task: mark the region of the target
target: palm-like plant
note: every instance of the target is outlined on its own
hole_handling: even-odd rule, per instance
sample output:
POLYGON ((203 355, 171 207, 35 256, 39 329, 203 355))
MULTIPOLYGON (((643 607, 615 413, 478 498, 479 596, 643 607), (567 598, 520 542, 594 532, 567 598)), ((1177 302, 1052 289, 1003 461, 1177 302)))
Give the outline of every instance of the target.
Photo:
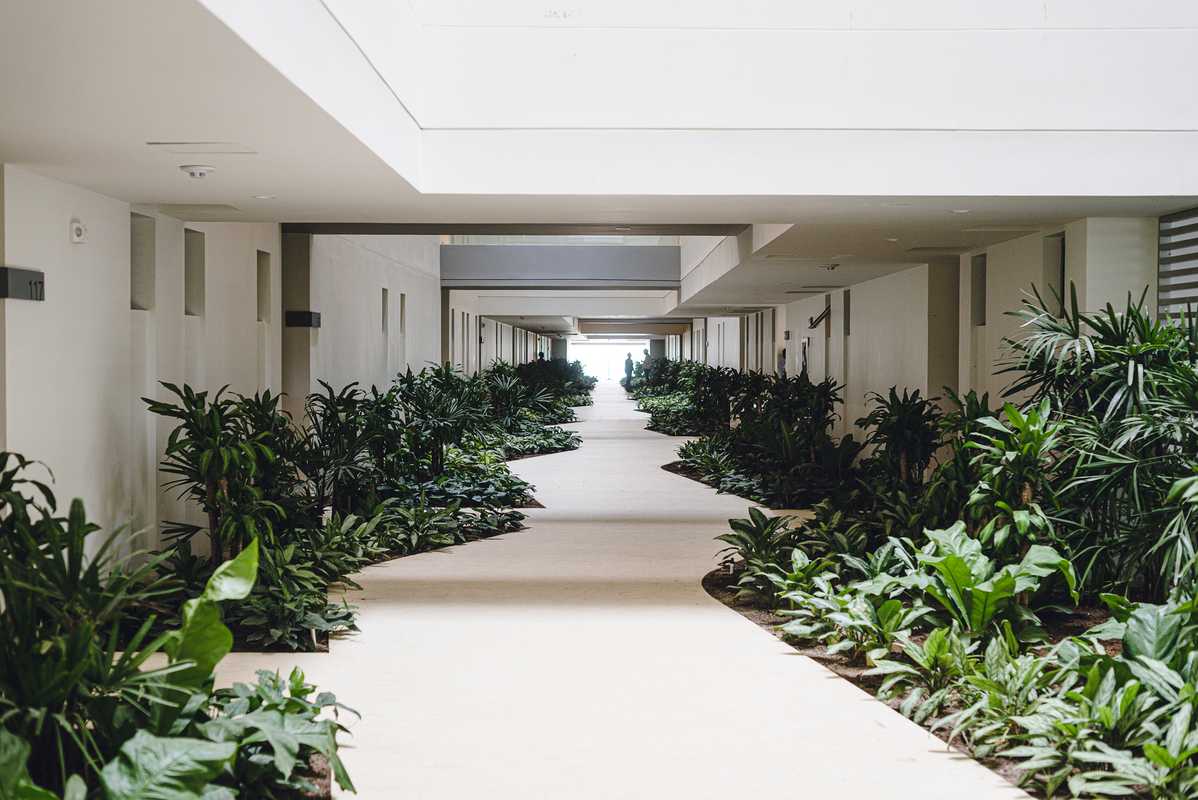
POLYGON ((450 365, 445 365, 426 368, 416 375, 410 368, 396 379, 396 399, 409 434, 417 451, 429 460, 431 476, 435 478, 442 475, 445 469, 445 451, 448 446, 459 443, 464 436, 487 425, 485 391, 479 382, 468 380, 450 365))
POLYGON ((939 431, 940 412, 933 399, 924 398, 918 389, 904 390, 901 396, 897 393, 897 387, 891 387, 888 394, 872 393, 867 397, 874 406, 868 415, 856 421, 857 426, 871 431, 865 442, 875 448, 874 456, 896 480, 912 485, 921 484, 925 473, 941 443, 939 431))
MULTIPOLYGON (((271 519, 282 513, 278 505, 265 498, 254 482, 263 465, 274 460, 275 456, 266 443, 267 433, 248 430, 241 421, 238 403, 225 395, 226 386, 209 399, 208 392, 195 392, 192 388, 163 382, 162 386, 178 398, 178 403, 142 398, 152 413, 180 421, 169 437, 162 466, 164 472, 176 476, 165 485, 180 490, 180 496, 188 496, 201 507, 207 516, 213 564, 221 563, 226 547, 234 554, 253 538, 271 529, 271 519)), ((179 526, 182 531, 193 530, 188 526, 179 526)))

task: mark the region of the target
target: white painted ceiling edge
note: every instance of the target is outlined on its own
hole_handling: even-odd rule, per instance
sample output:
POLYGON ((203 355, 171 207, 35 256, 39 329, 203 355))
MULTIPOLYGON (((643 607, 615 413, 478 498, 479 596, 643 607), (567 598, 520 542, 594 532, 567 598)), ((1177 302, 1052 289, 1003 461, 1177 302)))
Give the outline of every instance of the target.
MULTIPOLYGON (((219 19, 424 195, 537 195, 760 196, 892 195, 1169 196, 1194 194, 1198 167, 1188 156, 1198 145, 1198 102, 1178 97, 1168 76, 1190 74, 1198 67, 1198 36, 1191 2, 1159 0, 1133 20, 1115 4, 1037 0, 1003 12, 982 4, 924 3, 916 16, 929 21, 946 14, 953 27, 912 31, 879 0, 853 0, 849 9, 881 28, 852 28, 854 15, 825 21, 819 4, 801 4, 817 17, 806 21, 782 3, 752 3, 761 26, 782 14, 788 27, 739 29, 615 24, 620 19, 661 18, 676 2, 623 3, 614 11, 596 0, 574 4, 575 16, 560 26, 526 24, 535 3, 452 3, 447 7, 368 0, 199 0, 219 19), (583 28, 578 18, 597 13, 600 25, 583 28)), ((728 24, 717 3, 705 0, 695 12, 709 25, 728 24)))

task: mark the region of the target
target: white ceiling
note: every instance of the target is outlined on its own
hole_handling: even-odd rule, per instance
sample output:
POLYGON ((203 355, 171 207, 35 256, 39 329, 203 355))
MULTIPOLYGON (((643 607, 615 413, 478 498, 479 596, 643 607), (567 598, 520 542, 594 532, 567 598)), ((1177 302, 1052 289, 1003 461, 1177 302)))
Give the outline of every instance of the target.
MULTIPOLYGON (((866 32, 959 34, 984 24, 997 30, 1069 27, 1084 17, 1092 28, 1128 24, 1121 4, 1026 0, 1001 5, 934 2, 896 18, 887 0, 854 0, 846 4, 772 2, 679 4, 652 0, 580 0, 566 7, 530 2, 390 2, 383 0, 191 0, 13 0, 0 5, 0 158, 134 203, 191 206, 176 213, 193 218, 299 221, 638 222, 785 222, 799 225, 793 255, 821 257, 830 249, 894 261, 901 252, 873 252, 877 233, 895 234, 904 243, 962 241, 962 222, 947 210, 971 207, 969 226, 1040 225, 1093 213, 1153 214, 1198 204, 1198 165, 1173 153, 1194 151, 1198 100, 1182 96, 1156 103, 1156 82, 1137 72, 1138 59, 1166 59, 1142 69, 1191 67, 1198 47, 1150 47, 1152 35, 1192 37, 1192 4, 1157 3, 1148 17, 1162 29, 1136 36, 1121 61, 1139 93, 1119 106, 1130 78, 1092 74, 1072 89, 1104 93, 1101 105, 1074 94, 1069 124, 1132 125, 1135 134, 1057 132, 1050 137, 1055 156, 1045 161, 1036 137, 984 134, 992 156, 962 158, 980 139, 922 140, 910 157, 894 158, 888 139, 807 130, 824 144, 798 147, 791 131, 761 131, 751 126, 797 122, 814 110, 844 115, 872 109, 872 123, 898 124, 911 110, 940 114, 929 93, 872 86, 852 95, 827 62, 805 72, 789 37, 783 47, 760 47, 753 36, 839 36, 866 32), (503 125, 623 125, 671 125, 667 131, 514 131, 503 125), (186 163, 209 163, 217 170, 200 182, 177 169, 186 163), (976 193, 951 198, 928 188, 972 186, 976 193), (1082 197, 1047 196, 1057 187, 1076 188, 1082 197), (711 124, 736 126, 734 131, 673 128, 711 124), (207 142, 189 146, 154 146, 147 142, 207 142), (680 50, 662 36, 686 39, 680 50)), ((984 85, 957 86, 933 74, 936 90, 989 101, 957 104, 981 122, 997 104, 984 85)), ((1059 113, 1050 86, 1032 94, 1009 62, 1007 90, 1043 100, 1044 114, 1059 113)), ((903 68, 931 68, 906 53, 903 68)), ((1002 125, 1017 124, 1005 108, 1002 125)))

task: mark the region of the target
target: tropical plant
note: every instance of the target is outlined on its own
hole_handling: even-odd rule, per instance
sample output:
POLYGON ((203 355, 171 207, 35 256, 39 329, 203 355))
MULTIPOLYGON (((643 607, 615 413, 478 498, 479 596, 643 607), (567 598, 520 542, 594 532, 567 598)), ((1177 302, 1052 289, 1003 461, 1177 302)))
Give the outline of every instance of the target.
POLYGON ((996 554, 1008 558, 1018 557, 1032 544, 1053 537, 1053 524, 1041 503, 1054 503, 1054 474, 1055 456, 1064 423, 1053 421, 1049 399, 1046 398, 1023 414, 1009 402, 1004 408, 1005 422, 990 416, 978 420, 979 429, 965 446, 978 450, 974 463, 980 477, 968 501, 968 506, 976 510, 983 523, 977 535, 984 543, 991 544, 996 554))
POLYGON ((874 407, 867 415, 856 422, 857 426, 870 431, 865 444, 874 448, 873 457, 893 479, 911 485, 920 485, 940 443, 939 427, 941 415, 934 399, 924 399, 918 389, 911 391, 905 389, 900 397, 896 387, 891 387, 888 394, 872 393, 867 397, 874 407))
POLYGON ((934 601, 964 638, 972 639, 997 634, 999 621, 1011 625, 1023 641, 1037 640, 1043 636, 1038 617, 1021 599, 1037 592, 1043 579, 1055 573, 1061 575, 1074 602, 1078 600, 1075 574, 1071 563, 1052 548, 1044 545, 1032 545, 1025 552, 1020 562, 1001 567, 985 553, 982 542, 967 535, 963 522, 946 529, 925 531, 928 541, 915 555, 919 569, 905 579, 908 586, 934 601))
MULTIPOLYGON (((180 421, 167 440, 162 471, 174 477, 165 486, 180 489, 180 495, 192 499, 207 515, 213 564, 220 563, 226 550, 234 554, 258 535, 269 532, 272 522, 283 510, 266 498, 254 482, 261 466, 273 460, 274 455, 264 442, 266 433, 249 434, 239 420, 240 409, 236 401, 225 395, 226 386, 209 399, 208 392, 196 392, 190 387, 163 382, 162 386, 179 400, 178 404, 143 398, 151 413, 180 421)), ((181 525, 176 528, 187 535, 194 532, 193 526, 181 525)))
POLYGON ((481 384, 467 379, 450 365, 426 368, 416 375, 410 368, 396 379, 396 399, 415 451, 429 459, 429 474, 434 480, 445 473, 446 448, 461 442, 466 435, 486 426, 486 399, 481 384))
POLYGON ((885 676, 877 694, 884 699, 901 699, 899 706, 900 712, 918 722, 924 722, 939 712, 950 700, 958 680, 970 670, 969 648, 964 637, 954 628, 940 627, 935 629, 921 642, 905 637, 900 640, 901 651, 907 660, 878 659, 867 674, 885 676))
POLYGON ((728 545, 717 554, 717 558, 722 557, 721 564, 747 564, 753 561, 760 563, 778 563, 789 545, 793 544, 794 532, 791 527, 793 518, 785 516, 769 517, 758 508, 749 507, 749 518, 729 519, 730 531, 715 538, 728 545))

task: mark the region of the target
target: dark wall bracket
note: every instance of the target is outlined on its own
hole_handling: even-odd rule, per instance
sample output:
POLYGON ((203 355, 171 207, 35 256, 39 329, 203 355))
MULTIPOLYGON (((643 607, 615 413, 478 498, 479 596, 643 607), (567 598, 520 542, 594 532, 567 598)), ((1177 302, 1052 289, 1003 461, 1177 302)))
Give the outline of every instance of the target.
POLYGON ((289 310, 285 312, 285 327, 321 328, 321 313, 304 310, 289 310))
POLYGON ((0 299, 15 299, 37 301, 45 301, 45 272, 14 267, 0 267, 0 299))

